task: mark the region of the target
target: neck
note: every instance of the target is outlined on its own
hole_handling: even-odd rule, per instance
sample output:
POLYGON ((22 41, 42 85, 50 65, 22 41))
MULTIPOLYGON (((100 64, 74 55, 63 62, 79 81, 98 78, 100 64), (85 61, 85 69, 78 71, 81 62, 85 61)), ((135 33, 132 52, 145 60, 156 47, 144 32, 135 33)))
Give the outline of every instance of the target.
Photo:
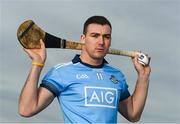
POLYGON ((97 66, 102 64, 103 63, 103 59, 94 59, 90 57, 83 54, 82 55, 81 53, 80 58, 83 63, 86 63, 90 65, 97 66))

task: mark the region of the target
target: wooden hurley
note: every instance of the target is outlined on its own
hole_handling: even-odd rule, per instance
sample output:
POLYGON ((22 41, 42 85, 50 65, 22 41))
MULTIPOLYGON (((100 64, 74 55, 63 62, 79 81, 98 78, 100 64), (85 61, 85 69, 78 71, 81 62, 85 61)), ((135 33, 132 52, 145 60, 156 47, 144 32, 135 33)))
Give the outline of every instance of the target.
MULTIPOLYGON (((78 42, 71 41, 57 37, 48 33, 43 30, 38 26, 31 20, 26 20, 28 21, 23 22, 19 27, 17 31, 17 37, 19 41, 24 48, 31 49, 36 49, 40 48, 40 39, 42 39, 44 41, 46 49, 47 48, 57 48, 68 49, 81 50, 83 44, 78 42)), ((132 51, 124 50, 114 49, 110 48, 108 54, 119 55, 131 57, 134 57, 135 55, 141 53, 137 51, 132 51)))

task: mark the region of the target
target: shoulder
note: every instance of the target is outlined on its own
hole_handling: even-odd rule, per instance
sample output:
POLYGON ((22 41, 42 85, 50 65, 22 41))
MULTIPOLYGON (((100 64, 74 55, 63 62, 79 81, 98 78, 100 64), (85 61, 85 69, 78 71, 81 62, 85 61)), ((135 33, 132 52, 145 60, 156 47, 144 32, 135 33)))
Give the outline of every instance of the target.
POLYGON ((110 75, 115 75, 119 77, 121 80, 125 80, 125 76, 123 72, 122 73, 121 69, 109 64, 105 64, 104 69, 106 72, 112 74, 110 75))
POLYGON ((56 65, 52 68, 57 69, 61 68, 66 67, 73 64, 72 62, 69 62, 65 63, 60 63, 56 65))
POLYGON ((109 71, 113 71, 122 73, 122 71, 118 68, 114 66, 109 64, 105 64, 105 69, 109 71))
POLYGON ((60 63, 56 65, 51 68, 53 70, 57 70, 55 71, 67 68, 73 65, 73 63, 72 62, 69 62, 65 63, 60 63))
POLYGON ((72 65, 72 62, 68 62, 66 63, 60 63, 56 65, 52 66, 54 67, 49 68, 47 74, 53 74, 51 73, 55 74, 53 73, 58 73, 62 71, 67 70, 68 67, 72 65))

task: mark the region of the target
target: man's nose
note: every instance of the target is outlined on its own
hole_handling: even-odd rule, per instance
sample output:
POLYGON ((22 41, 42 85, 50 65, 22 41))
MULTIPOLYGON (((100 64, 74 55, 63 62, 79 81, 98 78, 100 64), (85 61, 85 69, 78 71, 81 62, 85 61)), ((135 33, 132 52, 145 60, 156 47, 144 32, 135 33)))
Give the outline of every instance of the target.
POLYGON ((103 45, 104 43, 104 38, 105 37, 101 36, 100 35, 98 43, 103 45))

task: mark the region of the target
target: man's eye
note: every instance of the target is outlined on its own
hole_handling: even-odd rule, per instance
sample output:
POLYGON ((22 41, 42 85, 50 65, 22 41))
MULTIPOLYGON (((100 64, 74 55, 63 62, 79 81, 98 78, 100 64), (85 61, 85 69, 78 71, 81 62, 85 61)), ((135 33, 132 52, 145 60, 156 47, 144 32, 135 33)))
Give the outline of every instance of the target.
POLYGON ((105 35, 104 38, 109 39, 111 39, 111 36, 109 35, 105 35))
POLYGON ((99 35, 98 34, 95 34, 91 36, 97 38, 99 35))

